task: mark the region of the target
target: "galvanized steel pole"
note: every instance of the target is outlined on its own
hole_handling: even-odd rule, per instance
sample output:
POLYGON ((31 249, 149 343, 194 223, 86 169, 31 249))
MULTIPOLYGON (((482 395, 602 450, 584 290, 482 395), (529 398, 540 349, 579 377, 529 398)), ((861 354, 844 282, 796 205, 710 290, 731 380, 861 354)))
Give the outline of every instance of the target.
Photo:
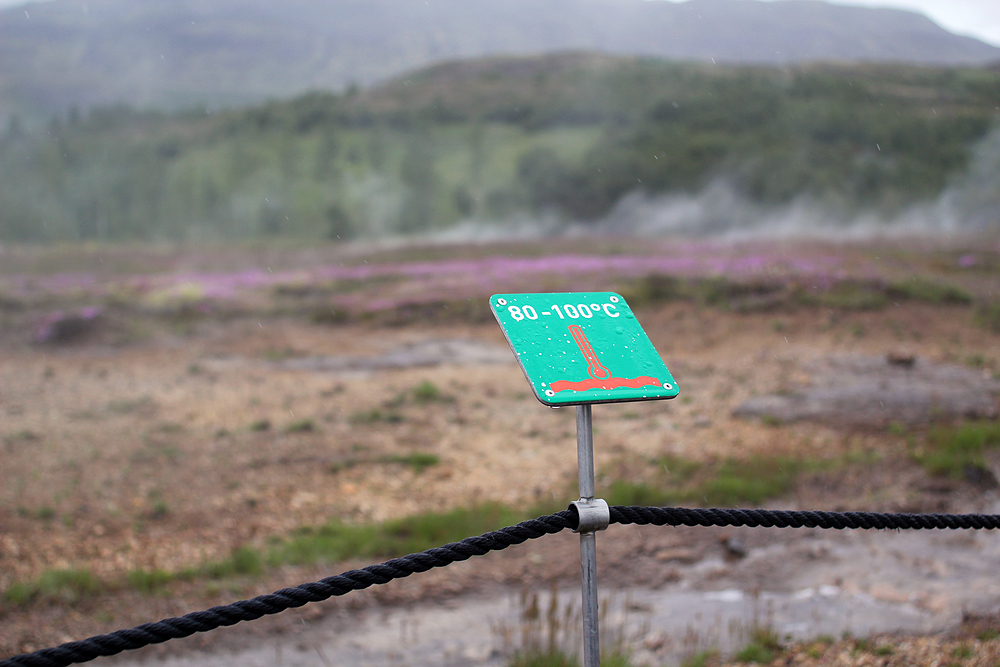
MULTIPOLYGON (((592 530, 587 532, 581 532, 580 539, 582 584, 584 667, 599 667, 600 657, 597 583, 596 574, 597 563, 596 532, 592 530)), ((592 406, 588 404, 577 406, 577 428, 578 472, 580 500, 587 503, 593 502, 595 493, 593 443, 592 406)))

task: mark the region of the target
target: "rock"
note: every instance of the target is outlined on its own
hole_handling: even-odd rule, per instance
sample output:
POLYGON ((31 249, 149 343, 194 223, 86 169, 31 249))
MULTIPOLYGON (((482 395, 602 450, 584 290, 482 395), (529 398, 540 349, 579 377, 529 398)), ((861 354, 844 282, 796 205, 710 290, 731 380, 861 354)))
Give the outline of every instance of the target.
POLYGON ((726 558, 739 559, 743 558, 747 555, 748 551, 743 541, 736 537, 730 536, 723 536, 720 540, 725 551, 726 558))
POLYGON ((759 396, 744 401, 733 412, 734 417, 761 418, 775 422, 814 421, 853 427, 884 427, 892 423, 919 425, 935 421, 961 418, 992 419, 999 416, 995 394, 1000 393, 1000 383, 970 369, 948 364, 935 364, 914 357, 912 363, 902 356, 896 359, 856 355, 845 355, 825 358, 805 365, 813 384, 793 393, 759 396))

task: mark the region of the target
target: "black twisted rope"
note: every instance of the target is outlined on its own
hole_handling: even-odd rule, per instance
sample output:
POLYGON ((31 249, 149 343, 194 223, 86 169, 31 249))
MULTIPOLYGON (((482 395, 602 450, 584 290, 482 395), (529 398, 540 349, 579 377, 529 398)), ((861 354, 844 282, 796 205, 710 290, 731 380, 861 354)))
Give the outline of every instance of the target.
POLYGON ((781 511, 750 509, 701 509, 613 506, 610 510, 611 522, 623 524, 686 526, 739 526, 785 528, 798 528, 805 527, 830 529, 1000 529, 1000 515, 902 514, 894 513, 800 511, 781 511))
POLYGON ((565 511, 545 516, 437 548, 399 558, 266 595, 140 626, 9 658, 0 662, 0 667, 63 667, 70 664, 87 662, 101 656, 108 656, 177 638, 181 638, 273 614, 358 590, 481 555, 575 526, 577 522, 574 512, 565 511))
MULTIPOLYGON (((169 619, 9 658, 0 662, 0 667, 60 667, 122 652, 258 618, 369 587, 511 546, 577 525, 576 511, 567 510, 419 553, 413 554, 274 593, 169 619)), ((610 510, 611 523, 668 526, 737 526, 791 528, 809 527, 831 529, 1000 529, 1000 515, 898 514, 859 512, 783 511, 745 509, 701 509, 613 506, 610 510)))

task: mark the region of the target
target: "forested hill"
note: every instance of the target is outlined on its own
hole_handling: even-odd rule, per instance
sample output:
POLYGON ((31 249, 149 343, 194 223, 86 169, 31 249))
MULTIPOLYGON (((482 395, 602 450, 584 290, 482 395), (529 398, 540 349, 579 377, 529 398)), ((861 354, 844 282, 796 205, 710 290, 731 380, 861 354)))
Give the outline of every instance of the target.
POLYGON ((0 241, 23 241, 242 238, 281 236, 340 239, 440 232, 464 221, 548 220, 552 224, 595 224, 630 194, 696 193, 721 181, 750 206, 773 207, 804 199, 845 214, 895 214, 916 203, 932 201, 971 166, 982 170, 979 207, 988 222, 1000 206, 1000 146, 992 153, 973 155, 1000 119, 1000 70, 931 68, 891 65, 760 67, 692 64, 581 53, 568 53, 530 58, 494 58, 448 63, 408 74, 378 87, 339 94, 313 94, 233 111, 140 112, 123 106, 99 109, 35 129, 12 124, 0 140, 0 241))
POLYGON ((833 5, 815 0, 763 2, 756 0, 692 0, 682 3, 640 0, 246 0, 55 0, 0 10, 0 123, 13 112, 63 112, 70 107, 123 102, 136 106, 177 109, 203 102, 213 108, 298 94, 311 89, 338 90, 354 81, 363 86, 433 62, 493 54, 534 54, 574 49, 720 63, 799 63, 808 61, 899 62, 952 65, 1000 61, 1000 49, 973 39, 953 35, 921 15, 907 11, 833 5))

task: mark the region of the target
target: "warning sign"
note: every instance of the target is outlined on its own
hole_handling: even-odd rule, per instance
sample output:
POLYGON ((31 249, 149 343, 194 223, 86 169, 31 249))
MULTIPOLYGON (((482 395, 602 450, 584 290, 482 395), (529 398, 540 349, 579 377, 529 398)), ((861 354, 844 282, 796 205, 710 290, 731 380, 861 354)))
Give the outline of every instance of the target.
POLYGON ((549 406, 668 399, 678 395, 676 383, 631 310, 620 295, 610 292, 499 294, 490 298, 491 307, 537 398, 549 406))

